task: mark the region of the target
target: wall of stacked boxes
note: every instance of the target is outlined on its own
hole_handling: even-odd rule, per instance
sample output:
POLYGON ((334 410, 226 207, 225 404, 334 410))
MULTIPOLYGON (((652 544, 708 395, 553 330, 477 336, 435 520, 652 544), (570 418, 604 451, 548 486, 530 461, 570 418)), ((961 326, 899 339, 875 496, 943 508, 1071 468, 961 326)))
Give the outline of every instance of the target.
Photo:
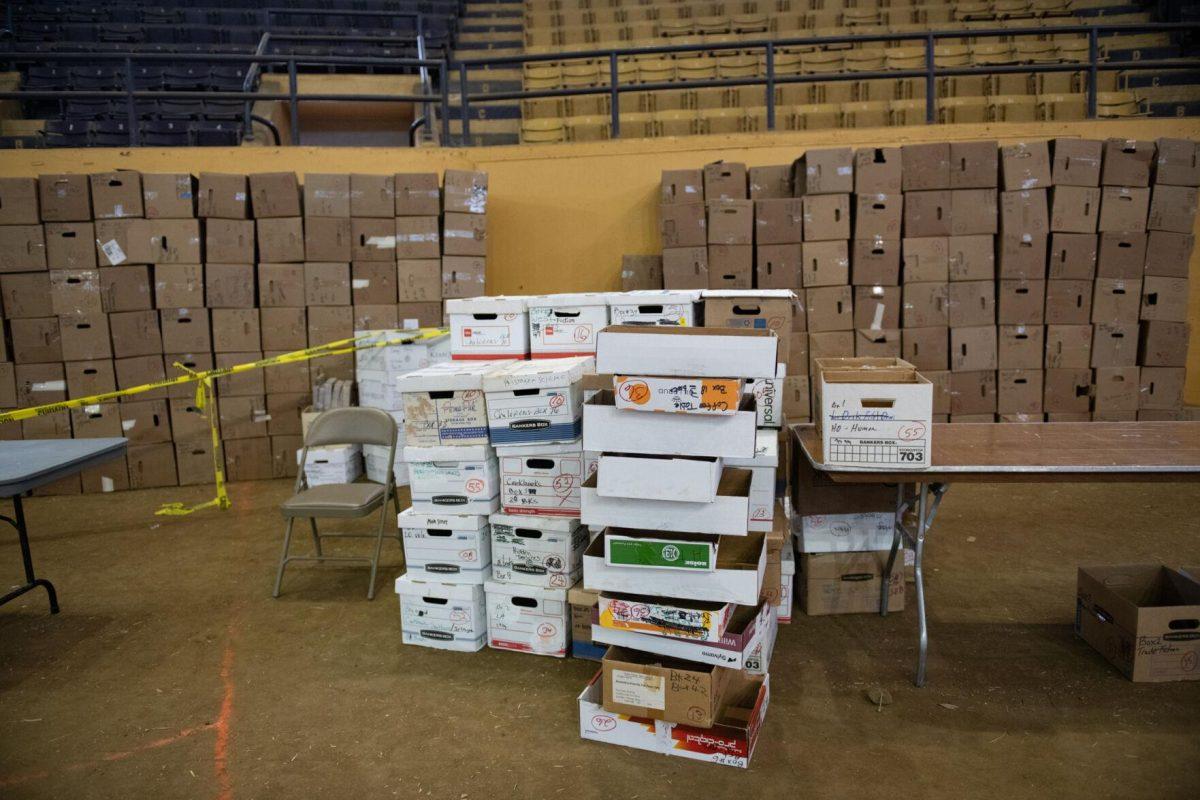
MULTIPOLYGON (((0 408, 25 407, 124 389, 182 374, 176 363, 195 371, 228 366, 353 336, 356 331, 442 325, 442 298, 475 296, 485 292, 487 175, 446 169, 443 183, 438 174, 308 174, 302 187, 293 172, 249 174, 142 174, 132 171, 0 179, 0 281, 5 335, 0 338, 0 408)), ((194 385, 181 385, 0 426, 1 438, 129 437, 128 465, 101 467, 46 489, 58 493, 210 483, 214 479, 209 413, 196 407, 194 385)), ((311 403, 313 385, 331 378, 355 380, 353 355, 339 355, 217 379, 217 416, 230 480, 294 476, 301 431, 300 412, 311 403)))
POLYGON ((1200 182, 1200 150, 1195 142, 1175 139, 1153 141, 1057 139, 1000 146, 995 142, 933 143, 897 147, 811 149, 792 164, 751 168, 721 161, 699 169, 663 171, 661 189, 662 259, 628 257, 622 273, 628 286, 654 286, 659 267, 667 289, 739 290, 743 298, 728 309, 730 319, 753 325, 760 293, 787 288, 801 298, 792 319, 786 388, 791 422, 807 417, 808 379, 817 358, 839 356, 903 357, 935 383, 935 420, 964 422, 1169 420, 1194 417, 1182 404, 1188 336, 1188 276, 1200 182))

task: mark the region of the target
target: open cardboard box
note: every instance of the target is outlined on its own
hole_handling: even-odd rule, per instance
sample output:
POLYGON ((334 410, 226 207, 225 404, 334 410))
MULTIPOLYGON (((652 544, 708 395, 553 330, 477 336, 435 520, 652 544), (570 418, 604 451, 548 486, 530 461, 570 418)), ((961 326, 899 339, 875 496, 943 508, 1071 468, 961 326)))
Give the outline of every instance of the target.
MULTIPOLYGON (((612 645, 688 661, 740 670, 747 668, 753 654, 767 644, 765 640, 776 632, 773 623, 774 610, 767 602, 757 606, 736 606, 726 628, 717 640, 705 640, 674 637, 650 632, 616 628, 601 624, 593 624, 591 636, 593 642, 612 645)), ((766 648, 763 671, 768 660, 772 644, 766 648)), ((603 622, 602 611, 599 620, 603 622)))
POLYGON ((713 456, 739 458, 753 458, 755 451, 756 401, 752 394, 743 396, 738 411, 728 415, 668 414, 645 414, 622 410, 616 407, 614 394, 610 389, 598 392, 584 404, 584 449, 589 451, 684 456, 713 456))
POLYGON ((723 471, 721 458, 715 457, 685 457, 611 453, 605 453, 600 456, 597 477, 596 492, 601 497, 701 503, 711 503, 716 501, 723 471))
POLYGON ((749 470, 725 468, 717 486, 715 499, 711 502, 683 502, 676 500, 656 500, 601 496, 597 491, 598 475, 592 475, 584 482, 581 492, 581 514, 584 524, 595 526, 637 527, 643 530, 674 531, 735 536, 746 536, 752 475, 749 470))
POLYGON ((690 724, 703 728, 711 727, 721 707, 723 694, 735 670, 713 665, 704 665, 615 646, 609 649, 602 662, 603 682, 603 707, 609 711, 669 722, 690 724))
POLYGON ((675 599, 617 593, 603 593, 598 600, 597 613, 597 625, 608 628, 699 642, 719 642, 726 630, 736 606, 728 603, 675 599))
POLYGON ((772 330, 758 329, 622 326, 609 326, 597 335, 597 372, 602 374, 645 375, 698 378, 770 378, 775 376, 778 359, 778 339, 772 330))

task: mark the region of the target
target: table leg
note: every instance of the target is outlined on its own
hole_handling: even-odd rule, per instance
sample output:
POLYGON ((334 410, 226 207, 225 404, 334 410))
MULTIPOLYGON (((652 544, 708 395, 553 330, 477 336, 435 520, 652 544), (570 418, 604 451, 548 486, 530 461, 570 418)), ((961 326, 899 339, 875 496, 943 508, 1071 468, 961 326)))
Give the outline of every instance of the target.
POLYGON ((52 584, 47 580, 37 578, 34 571, 21 498, 18 494, 13 497, 15 519, 6 517, 0 517, 11 524, 17 531, 22 557, 26 580, 26 584, 0 597, 0 606, 40 586, 46 589, 49 599, 51 614, 59 613, 59 609, 56 592, 52 584))
POLYGON ((918 688, 925 685, 928 642, 928 633, 923 580, 923 556, 925 535, 927 526, 927 500, 925 484, 921 483, 918 486, 918 515, 915 539, 915 581, 919 627, 919 651, 917 673, 915 684, 918 688))

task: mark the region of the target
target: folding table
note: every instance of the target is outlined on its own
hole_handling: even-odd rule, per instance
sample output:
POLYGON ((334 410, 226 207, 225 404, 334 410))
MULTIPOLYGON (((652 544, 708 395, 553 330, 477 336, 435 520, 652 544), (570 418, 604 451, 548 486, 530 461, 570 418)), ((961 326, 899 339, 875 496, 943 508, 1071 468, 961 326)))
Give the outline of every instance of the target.
POLYGON ((94 439, 58 439, 11 441, 0 441, 0 498, 11 497, 14 505, 14 517, 0 515, 1 519, 13 526, 17 532, 23 561, 26 583, 0 597, 0 606, 40 586, 48 592, 51 613, 59 613, 56 591, 50 581, 36 577, 33 567, 21 496, 26 492, 123 455, 126 449, 127 438, 98 438, 94 439))
POLYGON ((887 589, 901 540, 908 542, 915 550, 915 581, 919 627, 919 652, 915 685, 925 685, 928 635, 923 575, 924 544, 938 508, 951 483, 1076 482, 1200 482, 1200 422, 1089 422, 1085 423, 935 423, 932 427, 931 466, 925 470, 858 470, 823 463, 821 435, 815 425, 793 425, 793 433, 813 468, 827 474, 835 483, 897 483, 894 538, 883 581, 881 615, 887 615, 887 589), (915 506, 916 518, 915 531, 903 518, 915 506))

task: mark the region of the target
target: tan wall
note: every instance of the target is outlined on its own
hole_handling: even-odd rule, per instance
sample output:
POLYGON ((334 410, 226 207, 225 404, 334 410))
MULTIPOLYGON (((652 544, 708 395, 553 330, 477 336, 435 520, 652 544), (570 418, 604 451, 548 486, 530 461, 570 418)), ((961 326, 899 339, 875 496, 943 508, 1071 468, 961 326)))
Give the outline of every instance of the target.
MULTIPOLYGON (((824 131, 639 140, 583 144, 460 149, 326 148, 166 149, 14 150, 0 154, 0 176, 129 168, 145 171, 213 171, 380 172, 425 171, 476 167, 490 175, 488 291, 494 293, 618 290, 621 254, 658 252, 656 195, 661 169, 696 167, 721 158, 757 165, 788 163, 808 147, 881 145, 938 140, 998 139, 1004 141, 1060 136, 1154 138, 1162 136, 1200 139, 1200 119, 1135 119, 1115 121, 1067 123, 1021 123, 824 131)), ((1185 401, 1200 405, 1200 251, 1192 253, 1190 313, 1193 329, 1185 401)))

